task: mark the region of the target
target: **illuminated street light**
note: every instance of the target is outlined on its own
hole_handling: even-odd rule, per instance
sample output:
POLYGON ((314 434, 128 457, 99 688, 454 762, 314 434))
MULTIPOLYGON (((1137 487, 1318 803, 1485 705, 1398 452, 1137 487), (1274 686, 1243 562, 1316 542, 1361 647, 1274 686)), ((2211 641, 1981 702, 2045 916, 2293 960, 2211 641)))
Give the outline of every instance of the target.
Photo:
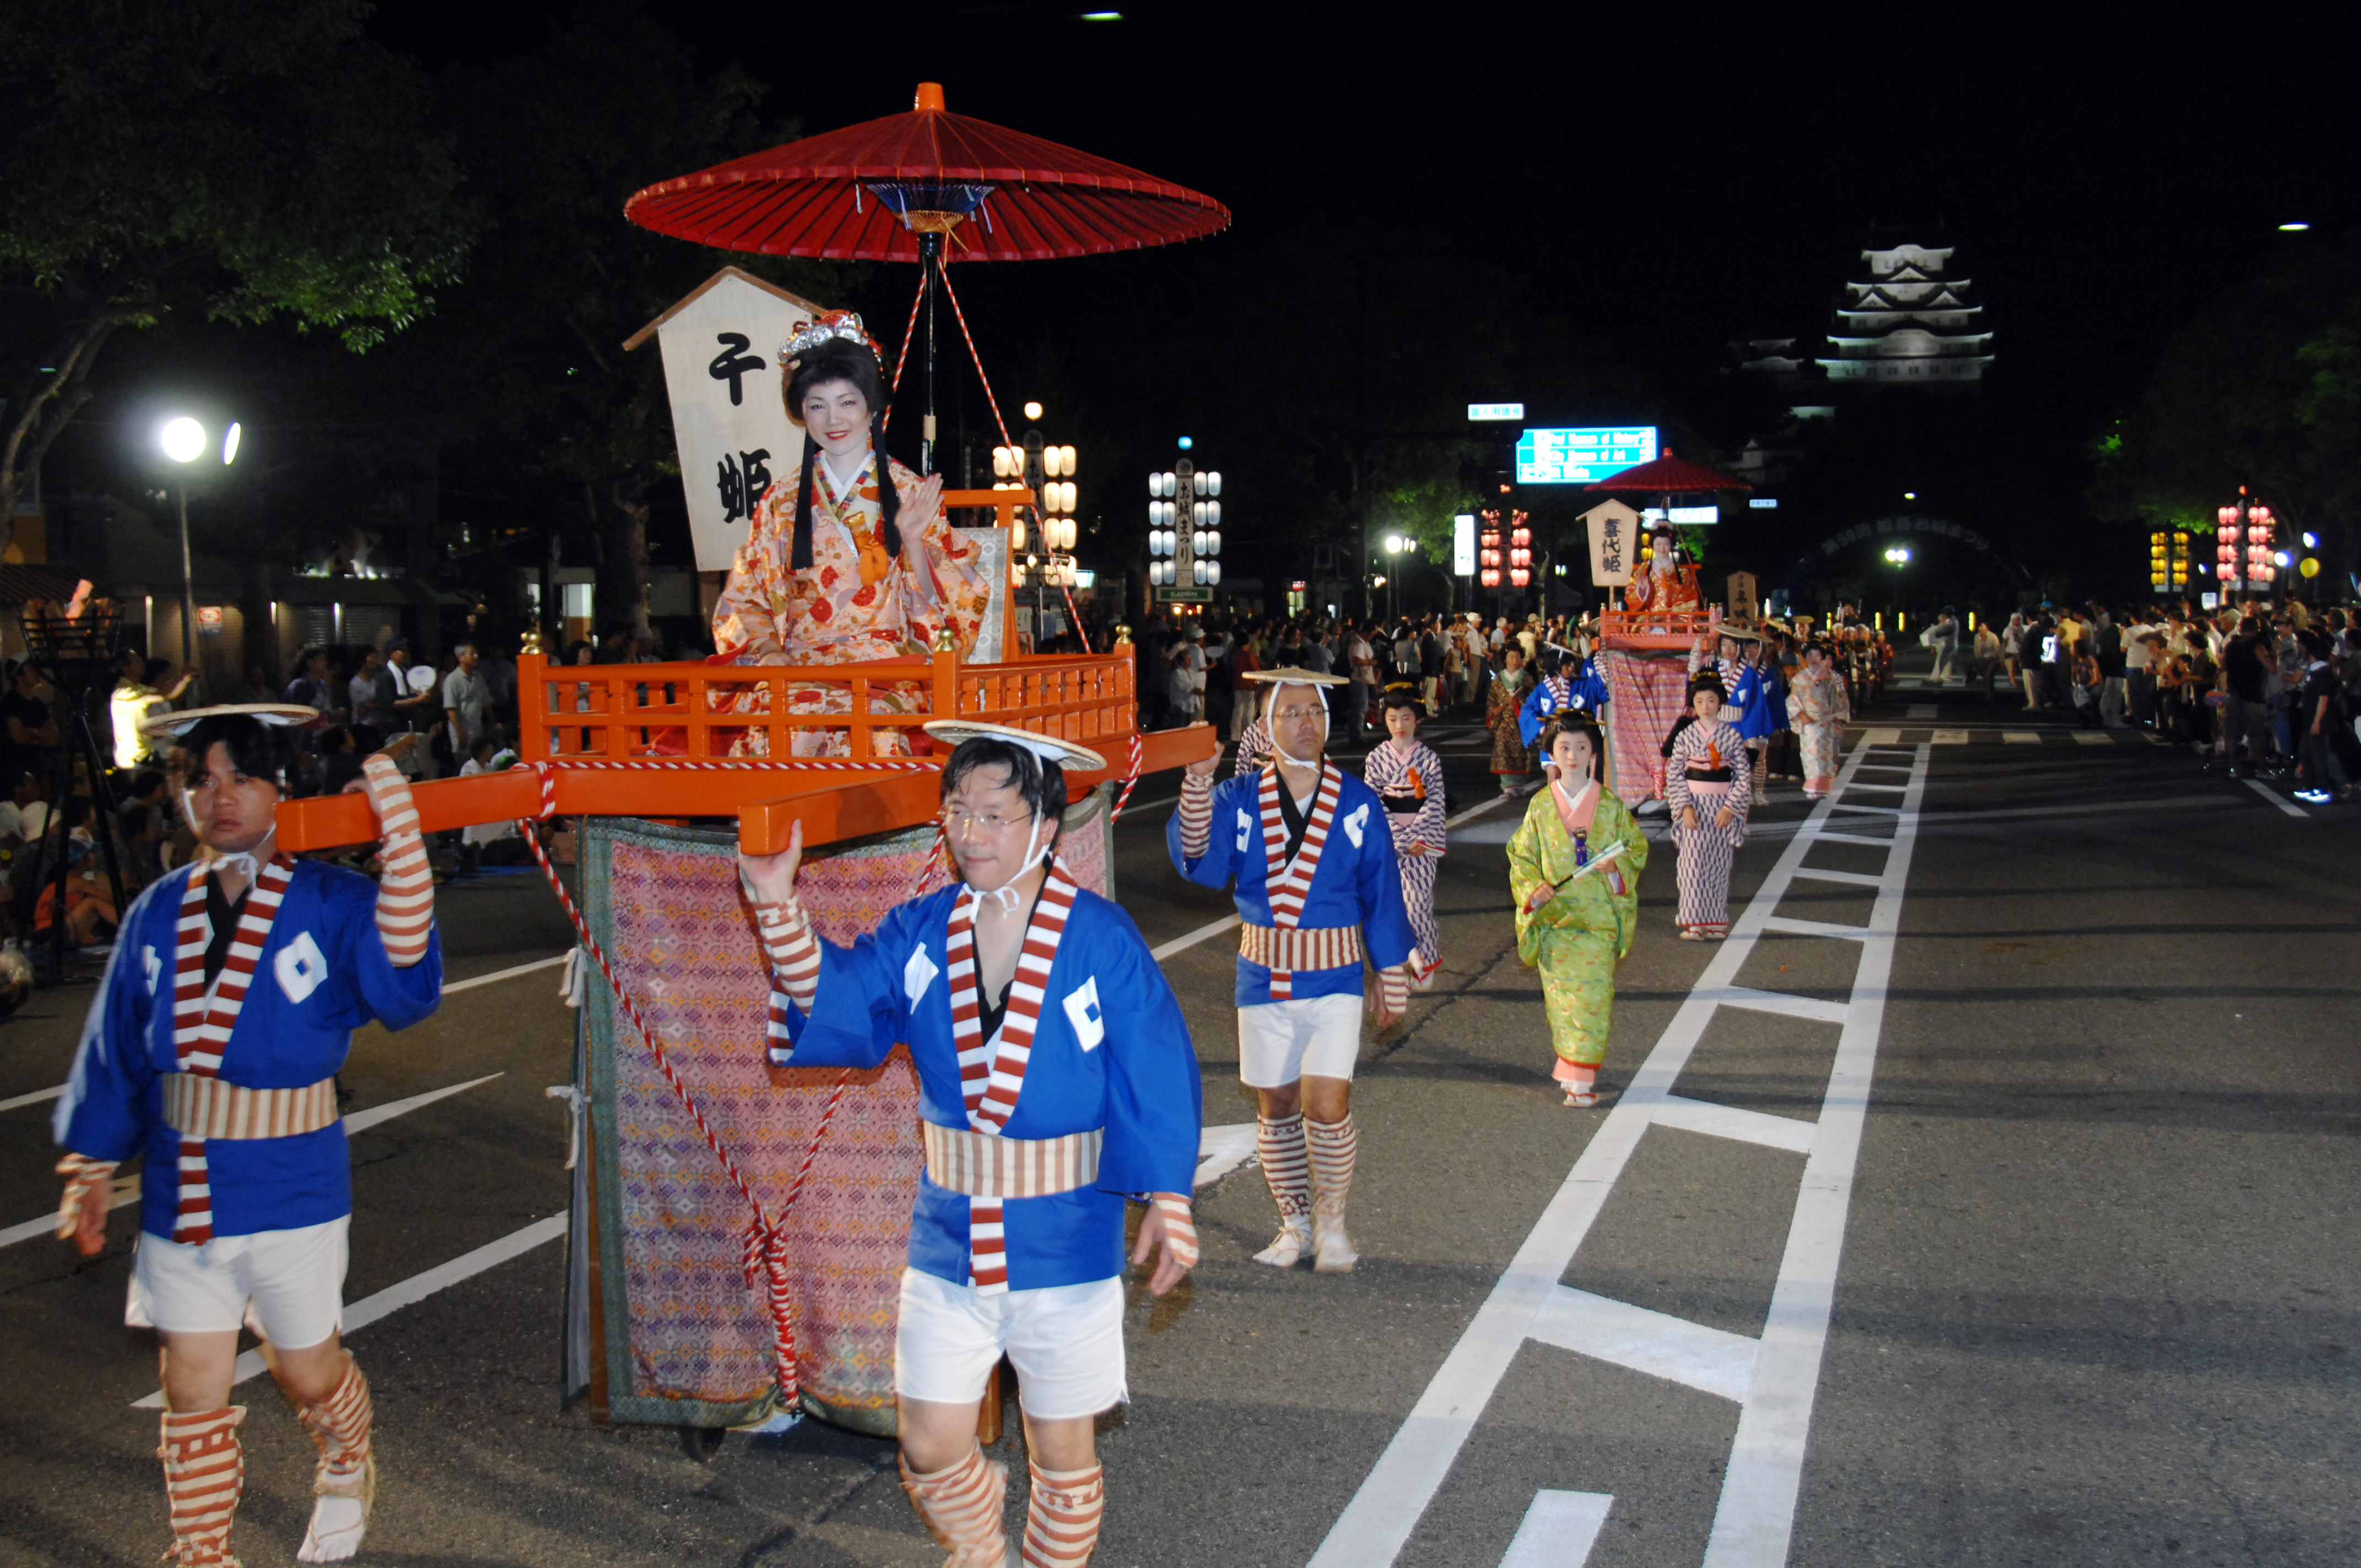
MULTIPOLYGON (((193 601, 192 560, 187 515, 187 482, 185 478, 176 488, 183 581, 181 640, 183 674, 192 671, 195 609, 193 601)), ((203 424, 192 416, 179 415, 167 420, 158 432, 159 447, 170 461, 185 466, 203 456, 210 441, 203 424)), ((238 449, 241 426, 233 422, 225 433, 221 452, 221 462, 225 466, 233 463, 238 449)))
POLYGON ((2308 222, 2295 221, 2279 224, 2278 227, 2280 232, 2294 233, 2308 232, 2312 225, 2308 222))
POLYGON ((1893 546, 1884 551, 1884 559, 1889 563, 1898 566, 1905 565, 1912 559, 1912 552, 1905 546, 1893 546))
POLYGON ((1389 554, 1399 554, 1403 547, 1403 538, 1399 534, 1389 534, 1385 539, 1385 552, 1389 554))

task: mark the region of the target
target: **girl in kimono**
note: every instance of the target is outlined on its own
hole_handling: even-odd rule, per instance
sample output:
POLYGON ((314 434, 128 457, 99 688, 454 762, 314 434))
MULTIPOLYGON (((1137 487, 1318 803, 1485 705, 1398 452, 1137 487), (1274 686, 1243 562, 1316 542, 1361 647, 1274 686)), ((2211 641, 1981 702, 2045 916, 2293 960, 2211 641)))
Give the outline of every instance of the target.
POLYGON ((1805 648, 1802 666, 1787 696, 1787 713, 1800 738, 1805 795, 1808 799, 1818 800, 1828 793, 1841 759, 1842 731, 1850 716, 1844 685, 1834 670, 1827 647, 1815 641, 1805 648))
POLYGON ((1723 695, 1718 676, 1703 674, 1691 685, 1691 722, 1675 731, 1666 766, 1666 798, 1673 816, 1672 836, 1678 849, 1679 933, 1684 940, 1719 940, 1727 937, 1729 883, 1736 849, 1743 843, 1751 796, 1751 767, 1743 739, 1722 717, 1723 695))
POLYGON ((1514 793, 1518 784, 1532 771, 1532 751, 1521 734, 1521 710, 1529 687, 1529 676, 1523 666, 1523 652, 1512 639, 1505 641, 1501 653, 1502 667, 1488 687, 1486 724, 1493 738, 1493 754, 1490 771, 1501 780, 1502 794, 1514 793))
POLYGON ((1631 813, 1603 785, 1600 732, 1588 718, 1570 711, 1554 718, 1545 736, 1556 775, 1532 801, 1508 850, 1521 959, 1539 970, 1556 1064, 1553 1076, 1564 1088, 1566 1106, 1585 1108, 1597 1104, 1596 1080, 1609 1038, 1616 966, 1631 950, 1637 928, 1638 883, 1649 846, 1631 813))
POLYGON ((1383 802, 1396 850, 1405 906, 1421 951, 1430 966, 1412 980, 1416 989, 1426 989, 1440 960, 1439 926, 1433 907, 1439 863, 1445 848, 1445 799, 1440 757, 1415 738, 1420 710, 1415 699, 1407 693, 1389 696, 1384 709, 1389 740, 1372 749, 1364 762, 1364 778, 1383 802))
MULTIPOLYGON (((976 546, 948 524, 940 476, 919 477, 886 454, 883 437, 886 402, 878 356, 855 313, 835 311, 800 327, 782 350, 788 416, 807 433, 804 459, 794 485, 773 483, 763 494, 714 613, 717 662, 744 664, 839 664, 929 655, 939 631, 950 630, 963 656, 972 651, 992 591, 976 546)), ((850 686, 830 684, 790 691, 791 712, 851 712, 850 686)), ((848 730, 804 729, 795 736, 796 755, 848 755, 848 730)), ((918 712, 926 706, 921 685, 872 688, 872 712, 918 712)), ((732 712, 769 712, 769 688, 755 686, 731 698, 732 712)), ((741 754, 767 755, 767 735, 750 730, 732 750, 741 754)), ((880 752, 907 750, 898 732, 878 736, 880 752)))

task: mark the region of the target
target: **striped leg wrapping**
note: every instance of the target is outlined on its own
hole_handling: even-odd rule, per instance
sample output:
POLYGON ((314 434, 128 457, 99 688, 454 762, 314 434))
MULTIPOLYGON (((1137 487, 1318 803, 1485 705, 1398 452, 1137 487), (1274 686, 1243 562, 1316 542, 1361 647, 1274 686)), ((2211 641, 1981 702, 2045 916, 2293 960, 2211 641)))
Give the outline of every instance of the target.
POLYGON ((236 1567, 237 1560, 229 1554, 229 1540, 243 1488, 243 1453, 237 1432, 247 1408, 233 1406, 203 1412, 167 1411, 162 1417, 159 1453, 165 1473, 173 1542, 166 1560, 190 1568, 236 1567))
POLYGON ((1051 1471, 1031 1465, 1032 1483, 1023 1551, 1023 1568, 1082 1568, 1089 1563, 1098 1541, 1104 1502, 1104 1469, 1100 1465, 1075 1471, 1051 1471))
POLYGON ((1311 1210, 1311 1191, 1304 1119, 1301 1114, 1279 1120, 1257 1119, 1257 1157, 1282 1222, 1296 1229, 1305 1228, 1311 1210))
POLYGON ((316 1496, 359 1497, 364 1493, 371 1453, 373 1404, 368 1382, 357 1364, 348 1359, 346 1373, 336 1387, 325 1399, 299 1407, 298 1417, 310 1432, 319 1452, 314 1487, 316 1496))
POLYGON ((1332 1203, 1340 1211, 1351 1186, 1356 1156, 1357 1139, 1355 1124, 1349 1115, 1335 1123, 1307 1122, 1304 1125, 1312 1179, 1320 1205, 1324 1208, 1332 1203))
POLYGON ((406 781, 391 761, 379 752, 363 761, 363 776, 380 826, 381 840, 379 858, 382 869, 376 914, 379 934, 394 967, 412 967, 425 957, 433 921, 433 876, 422 836, 420 818, 406 781))
POLYGON ((913 1472, 905 1457, 900 1461, 902 1484, 923 1524, 939 1545, 952 1554, 945 1568, 1002 1568, 1006 1559, 1003 1516, 1005 1503, 1006 1472, 1000 1463, 985 1461, 979 1447, 972 1447, 961 1461, 942 1470, 926 1473, 913 1472))

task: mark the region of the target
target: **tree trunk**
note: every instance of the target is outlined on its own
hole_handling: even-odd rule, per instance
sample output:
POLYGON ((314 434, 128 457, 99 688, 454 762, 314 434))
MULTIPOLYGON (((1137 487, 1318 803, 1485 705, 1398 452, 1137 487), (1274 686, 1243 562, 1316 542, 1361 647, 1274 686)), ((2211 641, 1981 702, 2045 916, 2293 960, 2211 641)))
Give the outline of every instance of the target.
POLYGON ((647 524, 651 510, 642 484, 627 479, 612 484, 598 520, 603 542, 598 565, 598 602, 601 620, 610 624, 627 624, 636 630, 644 630, 649 623, 647 524))
MULTIPOLYGON (((0 520, 12 520, 16 504, 51 445, 94 393, 87 378, 105 342, 124 320, 110 312, 71 325, 39 365, 27 366, 7 406, 7 422, 0 436, 0 520), (42 375, 42 366, 53 367, 53 374, 42 375)), ((0 521, 0 540, 8 523, 0 521)))

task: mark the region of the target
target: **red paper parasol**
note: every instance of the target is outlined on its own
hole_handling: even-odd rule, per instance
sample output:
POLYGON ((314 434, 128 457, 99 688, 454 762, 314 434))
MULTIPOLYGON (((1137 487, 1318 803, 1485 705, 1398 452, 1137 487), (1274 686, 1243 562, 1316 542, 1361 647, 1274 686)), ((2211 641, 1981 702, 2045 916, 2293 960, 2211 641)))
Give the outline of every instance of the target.
POLYGON ((1674 493, 1752 489, 1751 485, 1721 473, 1679 459, 1668 450, 1658 459, 1622 471, 1586 486, 1587 490, 1657 493, 1674 493))
POLYGON ((948 114, 939 84, 921 83, 912 111, 833 131, 644 188, 625 203, 628 220, 657 232, 730 250, 840 259, 917 261, 925 258, 928 236, 951 235, 946 260, 1038 260, 1133 249, 1208 236, 1229 226, 1231 213, 1213 199, 1109 160, 981 120, 948 114))

